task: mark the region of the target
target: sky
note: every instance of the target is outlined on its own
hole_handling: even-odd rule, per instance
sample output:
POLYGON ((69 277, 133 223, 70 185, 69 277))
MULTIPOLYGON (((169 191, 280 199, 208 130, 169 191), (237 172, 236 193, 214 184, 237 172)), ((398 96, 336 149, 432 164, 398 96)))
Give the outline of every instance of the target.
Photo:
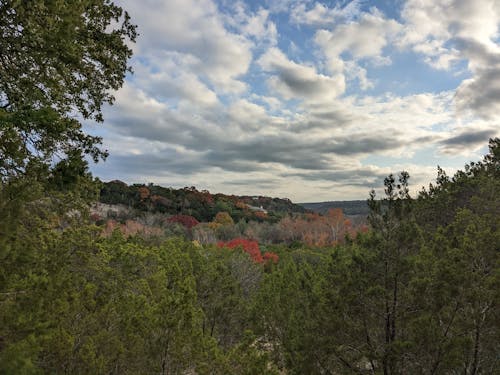
POLYGON ((85 123, 86 130, 103 138, 103 146, 111 153, 107 160, 91 167, 92 172, 104 181, 117 179, 130 183, 153 183, 176 188, 187 186, 230 194, 287 197, 296 202, 366 199, 371 189, 381 190, 386 175, 404 170, 410 173, 410 184, 414 193, 435 180, 438 164, 451 175, 467 162, 481 159, 487 151, 488 138, 500 135, 500 0, 361 0, 345 1, 273 0, 238 1, 224 0, 123 0, 116 2, 128 11, 140 34, 133 47, 134 55, 130 62, 134 72, 128 75, 122 88, 116 92, 114 105, 105 108, 103 124, 85 123))

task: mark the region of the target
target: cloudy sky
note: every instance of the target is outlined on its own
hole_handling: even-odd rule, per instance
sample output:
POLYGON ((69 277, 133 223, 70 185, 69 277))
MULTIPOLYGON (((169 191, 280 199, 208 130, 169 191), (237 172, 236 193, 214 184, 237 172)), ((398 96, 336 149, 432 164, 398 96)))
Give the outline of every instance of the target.
POLYGON ((488 138, 500 135, 500 0, 355 0, 351 1, 269 0, 238 1, 228 0, 128 0, 117 2, 128 10, 140 33, 131 62, 134 72, 116 94, 116 104, 105 110, 105 123, 100 125, 86 124, 87 130, 102 137, 110 155, 107 161, 92 167, 93 172, 103 180, 119 179, 128 182, 150 182, 173 187, 194 186, 216 192, 287 197, 296 202, 353 199, 365 199, 370 189, 380 187, 387 173, 409 170, 414 189, 418 190, 435 178, 437 164, 452 173, 466 162, 479 159, 486 151, 488 138))

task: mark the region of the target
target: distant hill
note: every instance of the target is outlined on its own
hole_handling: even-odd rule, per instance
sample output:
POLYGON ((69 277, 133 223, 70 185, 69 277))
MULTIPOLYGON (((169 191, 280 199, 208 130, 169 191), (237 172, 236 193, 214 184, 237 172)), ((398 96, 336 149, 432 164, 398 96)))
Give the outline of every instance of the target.
POLYGON ((354 200, 352 201, 332 201, 312 203, 298 203, 303 207, 307 209, 321 214, 325 214, 329 209, 334 208, 341 208, 346 216, 369 215, 369 209, 366 200, 354 200))
POLYGON ((121 205, 143 211, 154 212, 176 215, 189 215, 201 222, 210 222, 218 212, 227 212, 237 223, 240 219, 275 222, 285 215, 291 213, 304 213, 308 210, 300 205, 295 204, 285 198, 274 198, 262 196, 242 196, 219 194, 213 194, 206 190, 199 191, 194 187, 186 187, 177 189, 150 184, 136 184, 130 185, 118 180, 103 183, 100 193, 100 202, 113 205, 121 205))

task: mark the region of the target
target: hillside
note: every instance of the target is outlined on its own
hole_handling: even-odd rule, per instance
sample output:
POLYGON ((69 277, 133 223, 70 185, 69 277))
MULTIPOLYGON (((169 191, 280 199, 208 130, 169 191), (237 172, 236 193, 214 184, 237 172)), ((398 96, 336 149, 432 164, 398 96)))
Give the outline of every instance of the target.
POLYGON ((309 203, 299 203, 303 208, 322 214, 326 214, 327 211, 332 208, 341 208, 345 216, 354 216, 361 215, 365 216, 369 214, 369 209, 366 200, 353 200, 351 201, 333 201, 309 203))
POLYGON ((309 210, 284 198, 274 198, 263 196, 242 196, 219 194, 213 194, 206 190, 199 191, 194 187, 185 187, 180 189, 168 188, 151 184, 138 184, 128 185, 120 180, 103 183, 100 193, 100 202, 115 205, 119 204, 144 211, 155 212, 175 215, 179 214, 192 216, 202 223, 212 221, 218 212, 227 212, 232 218, 236 222, 242 219, 250 220, 275 222, 287 214, 294 213, 304 213, 309 210))

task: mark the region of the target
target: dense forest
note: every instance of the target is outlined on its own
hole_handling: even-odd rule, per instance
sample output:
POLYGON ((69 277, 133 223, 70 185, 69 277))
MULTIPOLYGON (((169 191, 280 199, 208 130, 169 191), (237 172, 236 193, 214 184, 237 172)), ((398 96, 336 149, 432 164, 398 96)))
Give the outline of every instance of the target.
POLYGON ((390 175, 384 180, 385 195, 379 198, 372 192, 368 199, 367 225, 352 223, 339 208, 321 214, 308 212, 282 199, 214 195, 191 188, 176 190, 150 185, 128 186, 117 181, 103 184, 88 172, 88 157, 97 160, 107 155, 99 146, 100 139, 86 134, 74 114, 76 110, 82 118, 102 121, 101 105, 114 101, 109 92, 122 86, 136 31, 126 12, 111 2, 90 0, 77 3, 36 1, 30 2, 6 1, 0 2, 0 51, 8 51, 0 64, 0 374, 474 374, 495 374, 500 366, 500 323, 498 316, 500 289, 500 138, 490 139, 488 154, 450 177, 439 167, 436 181, 413 198, 409 194, 409 174, 390 175))

